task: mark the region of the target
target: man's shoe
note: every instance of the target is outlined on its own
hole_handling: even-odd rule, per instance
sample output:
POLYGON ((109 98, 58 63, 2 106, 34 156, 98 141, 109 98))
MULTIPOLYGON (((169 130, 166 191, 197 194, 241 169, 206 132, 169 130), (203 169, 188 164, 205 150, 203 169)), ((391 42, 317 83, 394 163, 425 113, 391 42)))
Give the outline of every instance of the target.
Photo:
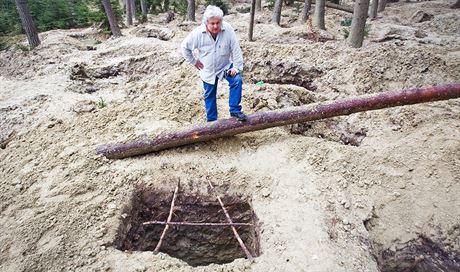
POLYGON ((230 113, 231 117, 234 117, 239 121, 243 122, 247 120, 247 116, 244 113, 240 112, 238 113, 230 113))

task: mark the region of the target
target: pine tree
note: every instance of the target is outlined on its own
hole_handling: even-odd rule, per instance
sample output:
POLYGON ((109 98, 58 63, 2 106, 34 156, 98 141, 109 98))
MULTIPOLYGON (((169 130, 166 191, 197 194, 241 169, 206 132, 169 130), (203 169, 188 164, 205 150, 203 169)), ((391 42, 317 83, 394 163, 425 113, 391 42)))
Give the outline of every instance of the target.
POLYGON ((275 0, 275 1, 272 18, 272 22, 274 22, 278 25, 280 25, 281 13, 282 8, 283 0, 275 0))
POLYGON ((129 26, 133 25, 133 18, 132 13, 133 15, 132 8, 133 7, 131 3, 134 0, 126 0, 126 11, 127 25, 129 26))
POLYGON ((249 41, 253 41, 253 37, 254 21, 256 6, 256 1, 258 0, 252 0, 251 3, 250 18, 250 22, 248 35, 249 41))
POLYGON ((356 0, 354 7, 354 11, 353 16, 352 23, 348 40, 351 47, 357 48, 361 47, 363 43, 365 26, 368 12, 369 4, 369 0, 356 0))
POLYGON ((117 37, 122 36, 121 32, 116 19, 115 14, 111 5, 110 0, 102 0, 102 3, 104 7, 109 23, 111 31, 113 36, 117 37))
POLYGON ((40 42, 36 28, 31 16, 29 10, 27 3, 27 0, 16 0, 16 4, 18 11, 22 24, 24 30, 28 39, 29 44, 33 47, 39 46, 40 42))
POLYGON ((141 8, 142 15, 145 17, 147 16, 147 5, 146 0, 140 0, 141 8))
POLYGON ((302 11, 302 15, 301 20, 304 24, 306 22, 309 16, 309 15, 311 8, 312 0, 304 0, 304 5, 302 11))
POLYGON ((372 19, 375 19, 377 16, 378 12, 379 0, 372 0, 371 6, 370 13, 369 17, 372 19))
POLYGON ((314 25, 320 29, 325 29, 325 0, 316 0, 315 5, 314 21, 314 25))
POLYGON ((191 21, 195 21, 195 0, 187 0, 187 20, 191 21))
POLYGON ((383 12, 385 9, 387 0, 379 0, 378 7, 378 12, 383 12))

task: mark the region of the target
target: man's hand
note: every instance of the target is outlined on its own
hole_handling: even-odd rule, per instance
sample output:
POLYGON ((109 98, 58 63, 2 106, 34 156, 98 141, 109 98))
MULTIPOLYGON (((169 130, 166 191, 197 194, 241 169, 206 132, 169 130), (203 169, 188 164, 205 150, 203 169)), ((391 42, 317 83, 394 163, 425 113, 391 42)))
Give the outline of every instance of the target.
POLYGON ((197 60, 194 66, 199 70, 203 69, 204 67, 204 66, 200 60, 197 60))
POLYGON ((228 74, 232 77, 236 76, 239 72, 236 68, 231 68, 228 73, 230 73, 228 74))

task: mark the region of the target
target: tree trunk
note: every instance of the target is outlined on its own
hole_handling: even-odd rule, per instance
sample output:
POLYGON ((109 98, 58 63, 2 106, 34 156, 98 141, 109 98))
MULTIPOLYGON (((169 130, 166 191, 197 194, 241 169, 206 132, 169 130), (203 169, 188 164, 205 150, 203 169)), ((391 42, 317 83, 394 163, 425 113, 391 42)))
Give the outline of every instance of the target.
POLYGON ((142 14, 145 18, 147 15, 147 7, 146 0, 140 0, 142 14))
POLYGON ((384 11, 386 6, 387 0, 379 0, 378 8, 378 12, 382 12, 384 11))
POLYGON ((111 5, 110 0, 102 0, 102 3, 107 17, 109 22, 110 27, 112 34, 114 37, 118 37, 122 36, 121 32, 119 27, 113 10, 111 5))
POLYGON ((131 5, 131 9, 133 22, 136 18, 136 11, 135 0, 129 0, 129 1, 131 5))
POLYGON ((273 11, 272 22, 274 22, 278 25, 280 25, 281 12, 282 8, 283 0, 275 0, 274 8, 273 11))
POLYGON ((260 12, 262 11, 262 1, 260 0, 256 0, 256 10, 260 12))
POLYGON ((41 43, 40 42, 36 28, 29 11, 29 9, 27 4, 27 0, 16 0, 16 5, 22 24, 24 30, 28 39, 29 44, 33 48, 39 45, 41 43))
POLYGON ((369 0, 356 0, 354 10, 352 22, 350 32, 348 39, 350 46, 357 48, 361 47, 363 43, 364 37, 364 31, 368 12, 369 4, 369 0))
POLYGON ((314 25, 320 29, 326 30, 325 29, 325 0, 316 0, 315 5, 314 21, 314 25))
POLYGON ((457 0, 455 4, 450 7, 453 9, 455 9, 460 8, 460 0, 457 0))
POLYGON ((370 95, 365 95, 347 99, 297 107, 282 111, 261 112, 249 115, 246 122, 240 122, 235 119, 225 119, 201 125, 184 131, 161 134, 155 138, 133 141, 126 143, 101 145, 96 148, 96 152, 112 159, 123 158, 140 155, 175 147, 191 144, 253 131, 261 130, 273 127, 306 122, 366 111, 427 102, 451 99, 460 97, 460 83, 422 88, 416 88, 399 91, 394 91, 378 93, 370 95))
POLYGON ((304 5, 302 11, 302 15, 301 19, 302 23, 305 23, 308 19, 311 8, 312 0, 304 0, 304 5))
POLYGON ((251 3, 250 17, 249 30, 248 35, 249 41, 253 41, 253 37, 254 21, 256 5, 256 0, 252 0, 251 3))
POLYGON ((125 4, 126 10, 127 24, 128 26, 132 26, 133 25, 132 8, 131 1, 133 0, 126 0, 126 6, 125 4))
POLYGON ((187 20, 191 21, 195 21, 195 0, 187 0, 188 3, 187 8, 187 20))
POLYGON ((379 0, 372 0, 371 9, 370 8, 370 13, 369 17, 372 19, 375 19, 377 17, 378 9, 379 0))

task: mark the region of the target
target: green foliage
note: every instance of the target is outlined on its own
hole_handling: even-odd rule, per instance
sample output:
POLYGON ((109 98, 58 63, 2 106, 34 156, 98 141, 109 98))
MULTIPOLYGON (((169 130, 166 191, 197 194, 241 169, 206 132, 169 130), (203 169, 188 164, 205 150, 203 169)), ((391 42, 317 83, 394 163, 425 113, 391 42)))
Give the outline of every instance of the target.
POLYGON ((103 108, 107 106, 107 105, 103 98, 101 96, 96 104, 98 107, 99 108, 103 108))
MULTIPOLYGON (((35 0, 31 1, 29 0, 28 4, 30 12, 37 29, 39 32, 54 29, 66 29, 71 28, 86 27, 96 23, 107 21, 104 9, 100 0, 35 0)), ((14 0, 0 0, 0 34, 17 33, 22 33, 21 23, 16 8, 14 0)), ((111 0, 112 6, 118 20, 122 20, 122 12, 117 0, 111 0)), ((108 22, 104 25, 108 25, 108 22)))
POLYGON ((16 44, 15 43, 15 47, 20 50, 24 52, 27 52, 31 50, 33 48, 29 45, 18 44, 20 43, 16 44))
POLYGON ((186 15, 187 11, 187 7, 188 5, 187 0, 173 0, 172 5, 174 9, 174 12, 179 13, 181 15, 186 15))
POLYGON ((343 26, 350 27, 352 22, 352 18, 350 17, 346 18, 345 18, 341 20, 340 25, 343 26))
POLYGON ((292 6, 294 4, 295 0, 283 0, 285 5, 288 6, 292 6))
POLYGON ((10 48, 11 46, 10 44, 5 41, 1 40, 0 41, 0 51, 6 50, 10 48))
POLYGON ((17 33, 15 34, 20 33, 21 29, 19 16, 17 11, 16 8, 14 0, 0 0, 0 34, 4 34, 9 33, 14 31, 17 33))
POLYGON ((228 14, 228 6, 227 2, 224 1, 226 0, 206 0, 205 3, 206 6, 211 5, 217 6, 217 7, 221 8, 225 16, 226 15, 228 14))
POLYGON ((170 4, 169 0, 164 0, 163 7, 163 11, 168 11, 170 6, 170 4))
MULTIPOLYGON (((92 23, 98 23, 103 22, 102 27, 108 35, 109 34, 111 33, 109 23, 102 4, 102 1, 98 0, 86 0, 88 3, 89 12, 88 15, 88 21, 92 23)), ((123 18, 123 14, 122 7, 120 7, 118 0, 110 0, 112 8, 118 23, 122 22, 123 18)))
MULTIPOLYGON (((153 14, 158 14, 158 13, 163 11, 162 0, 146 0, 147 6, 149 6, 153 14)), ((181 0, 173 0, 172 6, 175 7, 175 2, 178 1, 183 1, 181 0)))
POLYGON ((346 39, 347 39, 349 35, 350 27, 352 23, 352 18, 350 17, 345 17, 340 21, 340 25, 344 28, 341 29, 342 34, 345 40, 346 39))
POLYGON ((370 31, 370 25, 368 24, 365 25, 364 33, 364 37, 368 37, 368 35, 370 31))
POLYGON ((140 23, 146 23, 147 21, 147 16, 141 15, 140 15, 138 19, 140 23))
POLYGON ((21 44, 25 39, 25 35, 19 34, 21 35, 6 35, 0 36, 0 51, 5 50, 7 50, 11 48, 16 48, 24 51, 28 51, 31 49, 21 44), (22 45, 17 45, 20 44, 22 45))
MULTIPOLYGON (((348 38, 350 33, 351 19, 350 20, 350 24, 342 29, 341 31, 344 38, 345 39, 347 39, 348 38)), ((370 25, 368 24, 366 24, 364 30, 364 37, 367 37, 370 31, 370 25)), ((345 25, 340 24, 343 26, 345 25)))
MULTIPOLYGON (((145 0, 150 12, 153 14, 157 14, 163 12, 170 11, 171 5, 175 13, 176 12, 177 12, 181 14, 186 14, 187 0, 145 0), (184 2, 185 4, 185 13, 183 10, 184 2)), ((136 16, 142 20, 141 7, 140 0, 135 0, 136 12, 140 15, 136 16)))
POLYGON ((30 12, 33 19, 39 32, 48 30, 52 29, 63 28, 68 28, 75 24, 74 23, 70 14, 71 13, 69 5, 66 1, 61 0, 55 1, 52 6, 48 1, 44 0, 38 0, 34 1, 28 1, 30 12))
POLYGON ((266 0, 267 4, 268 2, 267 6, 269 10, 273 10, 275 2, 275 0, 266 0))
POLYGON ((342 28, 341 31, 344 38, 345 39, 347 39, 349 35, 349 28, 342 28))
POLYGON ((302 11, 304 4, 304 3, 300 1, 297 1, 292 4, 296 13, 300 13, 302 11))
MULTIPOLYGON (((302 0, 283 0, 283 4, 286 6, 290 6, 294 7, 295 11, 295 12, 299 12, 303 9, 304 3, 304 1, 302 0)), ((273 10, 275 2, 275 0, 266 0, 267 6, 270 9, 268 10, 273 10)))

